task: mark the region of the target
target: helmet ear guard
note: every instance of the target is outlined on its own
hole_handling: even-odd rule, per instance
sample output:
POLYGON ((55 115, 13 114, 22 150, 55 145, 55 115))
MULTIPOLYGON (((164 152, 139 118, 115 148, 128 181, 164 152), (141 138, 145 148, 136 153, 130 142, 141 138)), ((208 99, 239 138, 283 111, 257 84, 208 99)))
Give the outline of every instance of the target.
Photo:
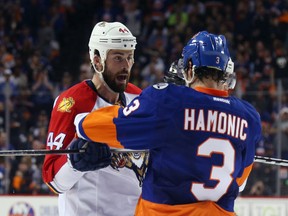
POLYGON ((230 59, 232 58, 229 58, 225 72, 224 72, 226 80, 226 83, 229 89, 234 89, 236 85, 236 73, 234 71, 234 62, 230 59))
POLYGON ((187 74, 184 72, 187 71, 188 67, 188 63, 189 61, 187 62, 187 66, 185 67, 184 59, 182 58, 181 57, 178 61, 177 65, 178 69, 179 77, 180 75, 185 82, 185 85, 188 86, 189 86, 189 84, 193 81, 194 77, 195 69, 195 65, 192 66, 192 76, 190 80, 187 79, 187 74))

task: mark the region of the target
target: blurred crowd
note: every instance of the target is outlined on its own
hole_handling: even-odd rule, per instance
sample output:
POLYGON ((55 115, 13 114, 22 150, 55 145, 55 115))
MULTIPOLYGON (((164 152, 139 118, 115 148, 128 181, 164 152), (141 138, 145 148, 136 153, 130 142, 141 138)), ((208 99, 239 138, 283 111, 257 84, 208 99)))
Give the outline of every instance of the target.
MULTIPOLYGON (((95 23, 101 21, 119 21, 125 24, 137 38, 137 45, 135 55, 135 63, 132 70, 131 81, 142 89, 154 83, 161 82, 171 63, 179 58, 184 44, 198 31, 206 30, 212 33, 226 35, 237 76, 237 85, 235 90, 231 93, 252 103, 261 115, 263 130, 263 138, 256 150, 256 155, 288 159, 288 2, 284 0, 240 0, 236 1, 158 0, 121 0, 117 1, 107 0, 14 0, 6 1, 0 0, 0 150, 41 149, 45 148, 50 114, 54 99, 60 92, 85 79, 89 79, 92 75, 87 45, 91 31, 95 23)), ((0 194, 47 194, 51 193, 41 179, 41 168, 44 156, 23 157, 0 157, 0 194)), ((243 195, 253 196, 276 195, 276 186, 277 178, 281 178, 281 195, 288 195, 288 172, 286 168, 256 163, 243 195)))

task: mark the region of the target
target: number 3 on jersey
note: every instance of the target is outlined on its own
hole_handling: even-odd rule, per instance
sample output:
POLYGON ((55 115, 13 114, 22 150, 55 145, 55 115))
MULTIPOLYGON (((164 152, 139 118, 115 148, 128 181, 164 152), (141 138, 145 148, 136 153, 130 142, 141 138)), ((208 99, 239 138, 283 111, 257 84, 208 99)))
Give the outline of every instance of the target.
POLYGON ((134 100, 132 105, 128 106, 123 109, 123 113, 126 117, 127 116, 131 113, 139 108, 140 104, 139 100, 137 99, 135 100, 134 100))
POLYGON ((204 157, 208 157, 210 158, 212 154, 223 154, 223 166, 212 166, 210 176, 210 180, 217 180, 218 182, 216 186, 212 188, 206 187, 204 183, 199 183, 193 182, 192 184, 191 191, 195 197, 199 200, 207 200, 218 201, 227 191, 233 179, 232 174, 234 171, 235 155, 235 151, 232 145, 229 140, 223 139, 210 138, 200 145, 199 145, 198 149, 197 156, 204 157))
POLYGON ((58 150, 63 146, 63 142, 66 136, 66 134, 62 133, 58 134, 55 138, 54 140, 54 133, 52 132, 50 132, 47 139, 47 146, 49 146, 51 150, 54 149, 58 150), (53 146, 56 146, 56 148, 53 148, 53 146))

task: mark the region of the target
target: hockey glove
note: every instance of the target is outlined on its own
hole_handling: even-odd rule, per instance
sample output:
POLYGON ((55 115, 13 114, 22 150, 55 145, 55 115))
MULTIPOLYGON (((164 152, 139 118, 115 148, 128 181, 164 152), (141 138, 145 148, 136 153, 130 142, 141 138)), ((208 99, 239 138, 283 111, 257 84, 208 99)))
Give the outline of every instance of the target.
POLYGON ((81 139, 76 139, 70 144, 69 149, 82 149, 80 148, 87 150, 83 153, 73 154, 68 154, 68 160, 73 168, 79 171, 92 171, 104 168, 110 165, 111 161, 111 154, 109 146, 106 144, 99 143, 93 142, 89 142, 85 140, 81 139))

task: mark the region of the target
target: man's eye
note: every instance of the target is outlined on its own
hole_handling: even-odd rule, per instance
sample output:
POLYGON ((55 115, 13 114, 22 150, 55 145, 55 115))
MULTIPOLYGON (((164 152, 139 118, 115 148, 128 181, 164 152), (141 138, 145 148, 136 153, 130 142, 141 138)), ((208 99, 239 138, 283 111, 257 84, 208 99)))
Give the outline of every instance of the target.
POLYGON ((116 56, 112 59, 117 62, 121 62, 125 60, 125 59, 129 62, 133 62, 134 60, 133 56, 125 58, 121 56, 116 56))
POLYGON ((120 56, 116 56, 114 59, 114 60, 119 62, 123 61, 123 58, 120 56))

